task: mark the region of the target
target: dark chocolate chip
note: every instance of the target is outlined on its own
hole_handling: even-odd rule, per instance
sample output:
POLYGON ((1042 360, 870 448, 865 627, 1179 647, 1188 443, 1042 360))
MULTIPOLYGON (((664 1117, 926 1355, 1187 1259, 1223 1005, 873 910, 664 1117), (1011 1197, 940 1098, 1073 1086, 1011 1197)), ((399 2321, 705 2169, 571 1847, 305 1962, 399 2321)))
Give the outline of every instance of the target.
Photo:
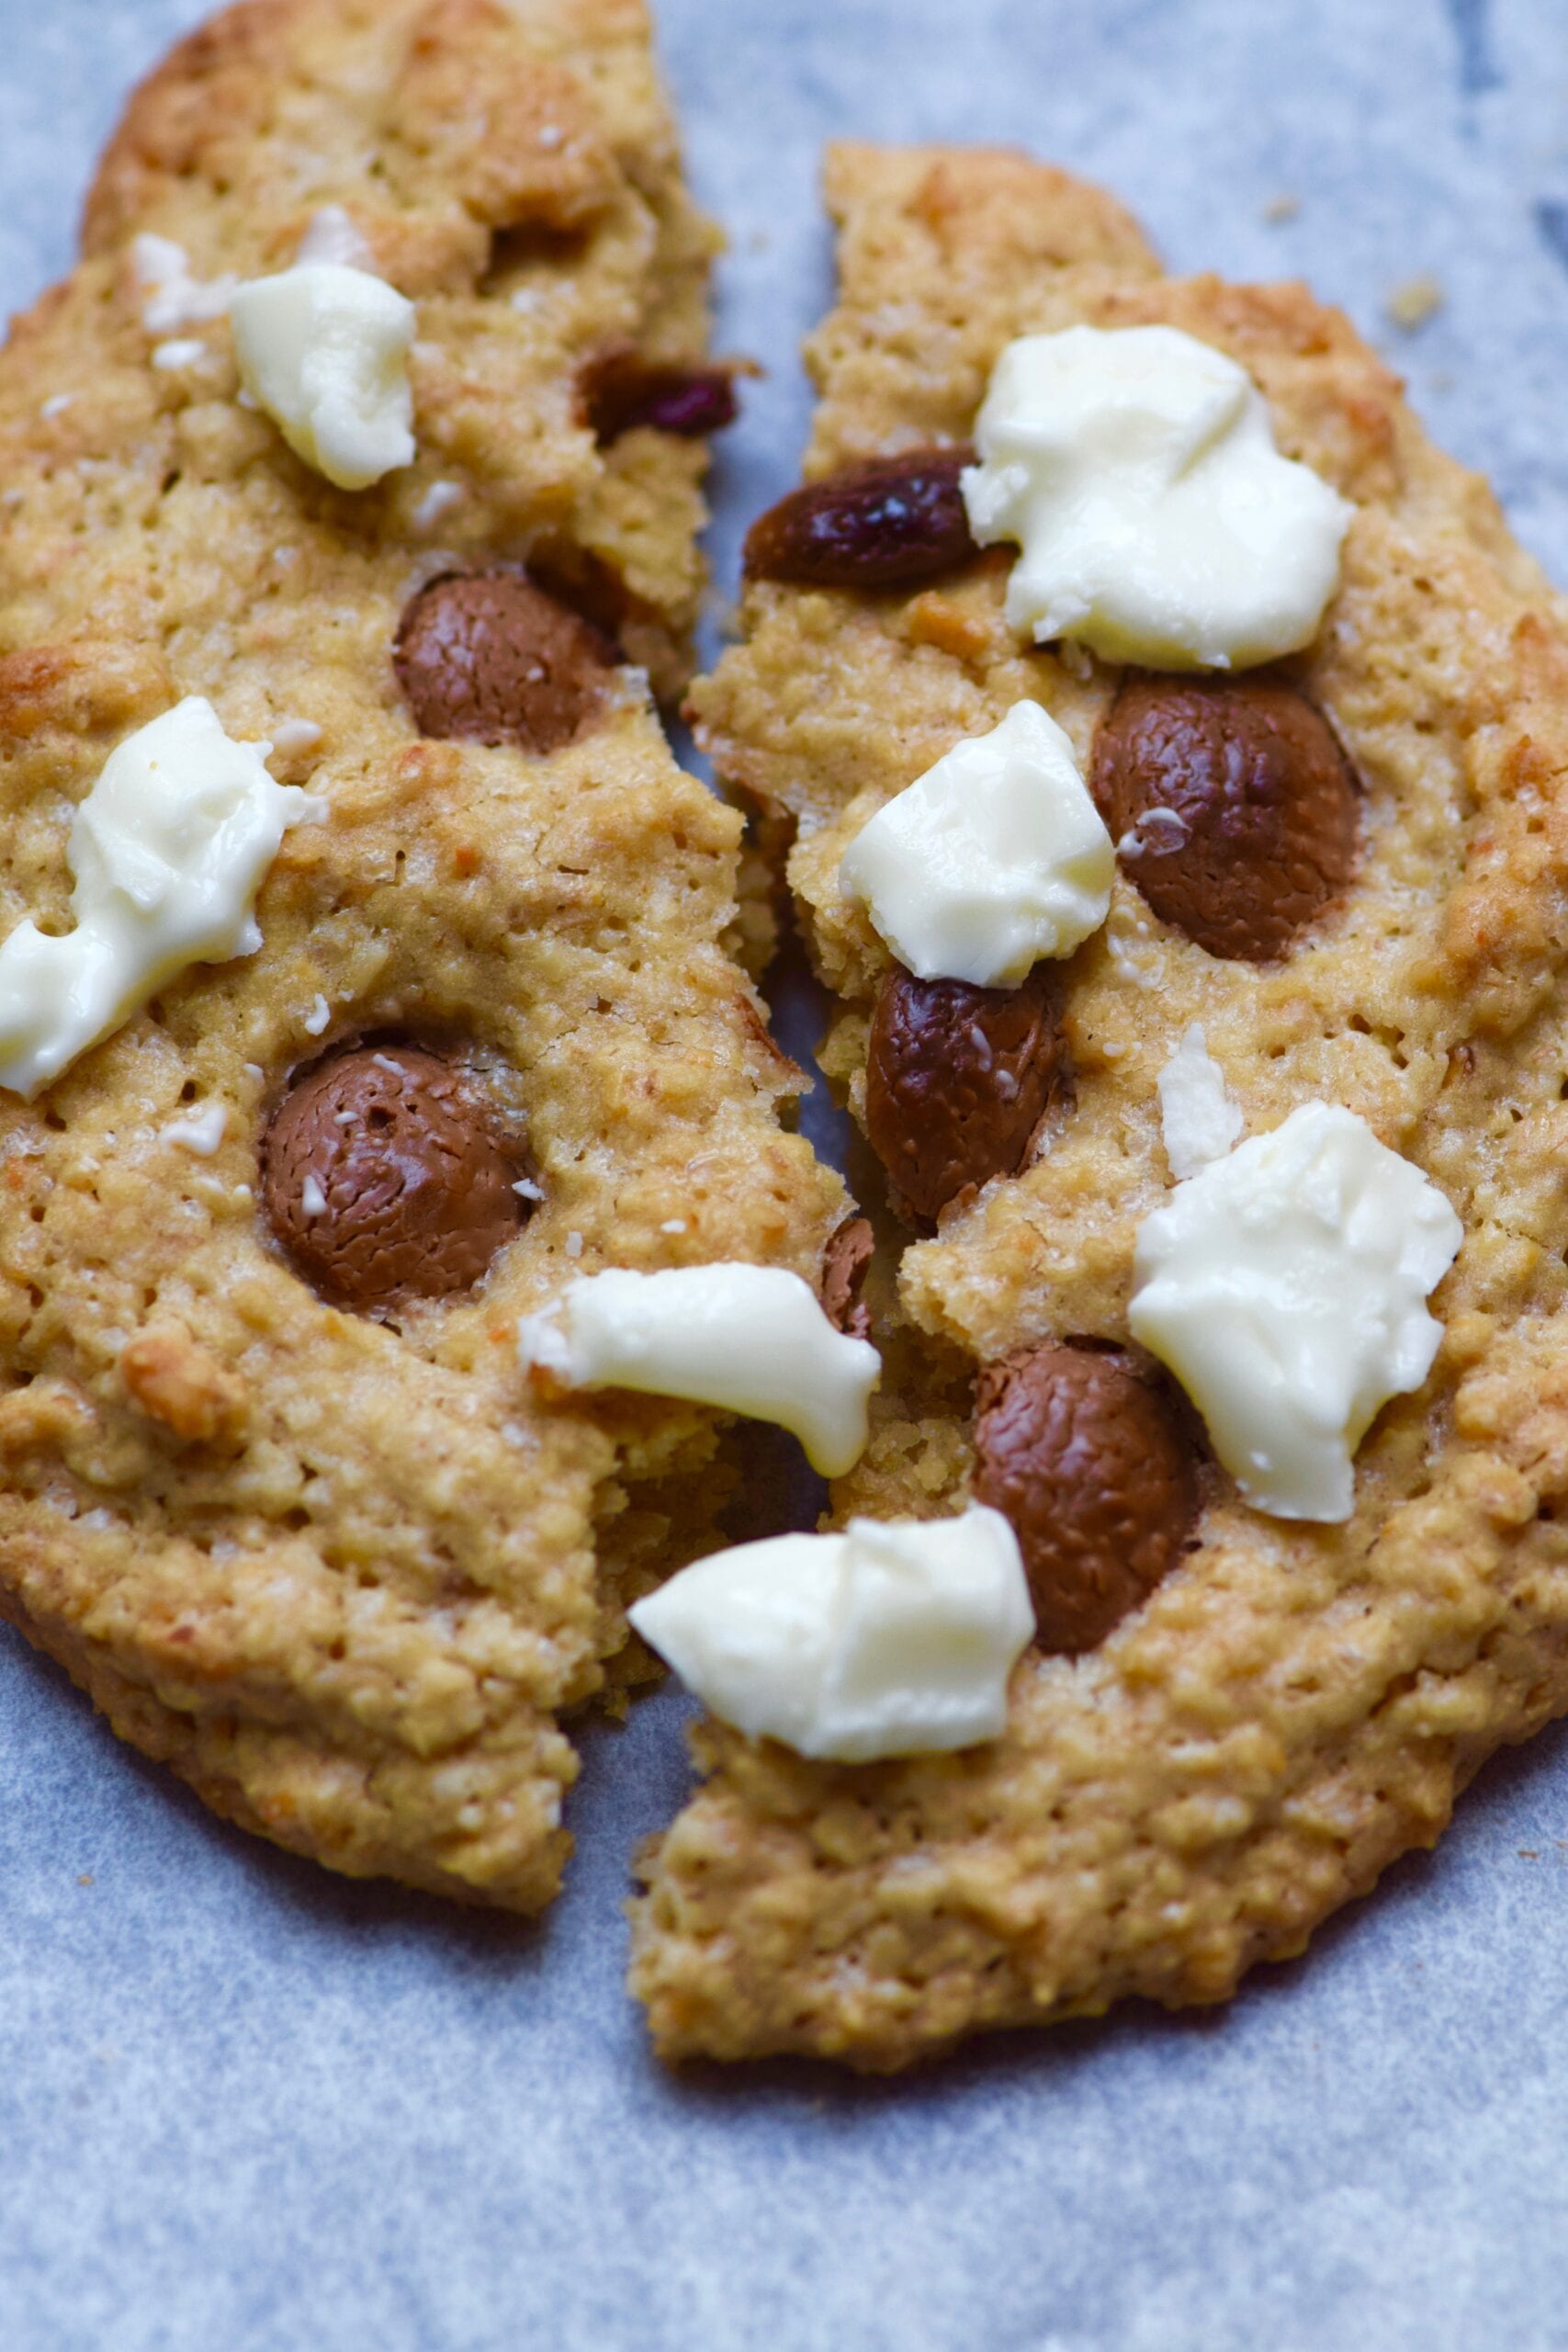
POLYGON ((860 1295, 874 1250, 874 1231, 867 1218, 853 1216, 840 1225, 829 1241, 825 1257, 821 1295, 824 1310, 835 1327, 848 1337, 865 1340, 871 1338, 871 1312, 860 1295))
POLYGON ((276 1113, 265 1140, 262 1167, 263 1203, 278 1239, 311 1283, 336 1303, 367 1313, 414 1297, 447 1297, 471 1289, 523 1221, 525 1204, 513 1187, 526 1174, 519 1154, 508 1151, 475 1087, 451 1063, 423 1048, 355 1048, 331 1056, 298 1079, 276 1113))
POLYGON ((550 752, 579 736, 602 712, 615 660, 614 650, 590 623, 516 571, 446 575, 430 582, 412 599, 402 616, 394 649, 394 663, 400 686, 423 735, 514 746, 536 755, 550 752))
POLYGON ((976 1399, 975 1495, 1007 1516, 1017 1535, 1035 1608, 1040 1647, 1071 1656, 1092 1648, 1166 1576, 1180 1556, 1197 1515, 1199 1498, 1193 1453, 1177 1409, 1165 1389, 1141 1375, 1120 1351, 1048 1341, 982 1371, 976 1399))
POLYGON ((1066 1080, 1066 1058, 1051 983, 1039 967, 1018 989, 988 989, 948 978, 924 982, 896 967, 881 990, 872 1026, 866 1083, 868 1136, 897 1192, 917 1216, 933 1219, 959 1194, 1021 1168, 1041 1122, 1066 1080))
POLYGON ((1351 765, 1323 713, 1296 687, 1274 673, 1251 673, 1232 678, 1130 674, 1097 734, 1092 764, 1091 786, 1126 872, 1156 915, 1216 956, 1258 963, 1284 956, 1300 932, 1342 894, 1353 873, 1357 852, 1359 792, 1351 765))
POLYGON ((809 584, 869 588, 926 580, 951 570, 976 555, 958 481, 964 467, 974 462, 972 449, 941 447, 862 461, 788 494, 752 524, 743 548, 746 571, 753 576, 809 584))

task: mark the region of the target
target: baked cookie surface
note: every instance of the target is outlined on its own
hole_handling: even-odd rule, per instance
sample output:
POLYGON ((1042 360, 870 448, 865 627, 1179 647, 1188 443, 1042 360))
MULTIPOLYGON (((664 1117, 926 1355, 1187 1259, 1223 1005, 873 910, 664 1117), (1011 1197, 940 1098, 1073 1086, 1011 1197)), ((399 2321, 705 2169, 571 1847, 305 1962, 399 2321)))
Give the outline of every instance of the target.
POLYGON ((517 11, 480 0, 254 0, 192 38, 135 97, 88 206, 87 259, 17 325, 0 367, 0 924, 69 931, 66 832, 115 746, 187 696, 208 696, 231 738, 272 740, 272 772, 324 804, 286 836, 257 899, 258 952, 186 969, 28 1103, 0 1098, 0 1608, 85 1684, 114 1724, 235 1821, 339 1868, 527 1909, 549 1898, 569 1844, 559 1813, 576 1762, 555 1720, 625 1671, 622 1602, 704 1544, 727 1494, 712 1411, 624 1395, 533 1401, 516 1359, 515 1323, 581 1272, 754 1259, 818 1279, 843 1189, 778 1122, 798 1086, 724 939, 734 921, 739 820, 671 763, 637 658, 676 680, 695 591, 698 443, 642 425, 602 447, 580 416, 583 367, 630 340, 662 361, 700 357, 709 231, 687 204, 637 0, 572 0, 517 11), (415 463, 350 495, 290 456, 270 418, 241 401, 220 281, 283 269, 333 207, 419 313, 411 358, 415 463), (339 1248, 314 1238, 348 1204, 339 1248), (593 619, 557 601, 578 585, 593 619))
MULTIPOLYGON (((1385 1408, 1359 1451, 1353 1517, 1327 1526, 1260 1516, 1203 1460, 1194 1545, 1098 1645, 1021 1662, 1003 1739, 966 1752, 844 1770, 703 1726, 705 1785, 646 1860, 632 1976, 666 2055, 802 2051, 894 2069, 973 2030, 1098 2012, 1129 1993, 1172 2004, 1224 1998, 1254 1960, 1289 1955, 1403 1849, 1434 1840, 1479 1761, 1568 1706, 1568 1560, 1557 1519, 1568 1470, 1562 970, 1568 849, 1568 660, 1550 589, 1508 538, 1487 489, 1430 447, 1382 362, 1303 289, 1163 279, 1126 216, 1096 193, 1011 155, 841 147, 829 163, 829 200, 841 230, 841 300, 809 347, 821 402, 806 472, 967 443, 990 368, 1011 338, 1073 326, 1173 325, 1238 360, 1266 396, 1278 441, 1353 504, 1339 589, 1313 647, 1275 678, 1325 716, 1358 779, 1351 870, 1278 954, 1211 953, 1145 895, 1124 840, 1107 924, 1052 972, 1070 1083, 1016 1166, 955 1190, 919 1233, 897 1228, 897 1300, 881 1299, 888 1376, 870 1451, 835 1495, 835 1512, 926 1516, 956 1509, 976 1491, 976 1375, 1059 1340, 1126 1346, 1135 1230, 1170 1185, 1156 1081, 1196 1023, 1252 1136, 1314 1099, 1346 1106, 1433 1181, 1463 1219, 1463 1247, 1433 1302, 1445 1339, 1426 1385, 1385 1408)), ((967 551, 934 574, 865 589, 753 578, 742 606, 744 640, 693 694, 699 731, 728 779, 794 831, 788 873, 818 971, 840 1001, 824 1061, 863 1124, 873 1027, 890 954, 837 882, 843 850, 874 811, 953 747, 1034 699, 1065 728, 1086 770, 1128 680, 1076 649, 1026 646, 1002 616, 1010 550, 967 551)))

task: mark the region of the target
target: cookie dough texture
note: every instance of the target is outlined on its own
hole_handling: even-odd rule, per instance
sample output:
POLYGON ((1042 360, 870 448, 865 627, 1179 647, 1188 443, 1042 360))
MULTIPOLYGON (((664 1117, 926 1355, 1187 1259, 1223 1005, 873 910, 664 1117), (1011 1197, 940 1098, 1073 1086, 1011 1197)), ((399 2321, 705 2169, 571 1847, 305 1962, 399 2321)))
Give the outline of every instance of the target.
MULTIPOLYGON (((340 207, 371 268, 419 306, 410 368, 418 458, 367 493, 338 495, 301 467, 297 486, 314 512, 356 532, 412 539, 471 562, 525 557, 540 576, 559 572, 665 694, 682 684, 703 579, 693 539, 702 522, 705 444, 640 427, 601 448, 586 418, 588 385, 605 354, 627 349, 672 365, 700 357, 707 340, 706 280, 718 235, 684 193, 673 126, 652 62, 643 0, 244 0, 184 41, 136 94, 86 201, 80 301, 95 288, 117 329, 137 308, 126 287, 130 240, 149 232, 178 243, 199 284, 286 269, 319 210, 340 207)), ((159 409, 181 413, 182 436, 243 473, 277 437, 265 418, 227 418, 236 381, 227 329, 175 328, 209 344, 209 358, 171 373, 159 409)), ((85 418, 62 415, 61 455, 75 455, 85 418)))
POLYGON ((187 693, 208 695, 234 737, 275 739, 274 772, 324 797, 327 818, 288 835, 258 898, 259 954, 186 973, 29 1107, 0 1099, 0 1607, 83 1682, 115 1726, 238 1822, 340 1868, 525 1909, 549 1897, 568 1845, 560 1807, 576 1763, 555 1718, 632 1674, 621 1604, 707 1544, 727 1493, 712 1413, 651 1398, 582 1397, 536 1409, 517 1372, 513 1328, 581 1272, 747 1258, 817 1277, 844 1196, 775 1115, 798 1086, 719 939, 733 918, 739 820, 672 765, 637 672, 618 671, 598 724, 551 756, 420 737, 392 669, 399 617, 430 571, 552 552, 622 577, 649 647, 674 665, 690 593, 696 452, 626 435, 607 463, 572 420, 576 354, 627 331, 684 349, 698 334, 708 232, 684 204, 639 6, 611 0, 502 9, 486 0, 264 0, 197 33, 136 97, 88 205, 88 259, 17 325, 0 365, 0 919, 66 919, 68 823, 116 741, 187 693), (260 1203, 262 1136, 293 1077, 341 1046, 394 1038, 460 1065, 523 1138, 541 1197, 478 1289, 368 1318, 328 1305, 274 1242, 260 1203), (143 229, 181 241, 202 278, 284 263, 318 205, 345 206, 389 276, 418 301, 415 469, 351 499, 298 464, 267 421, 238 405, 226 324, 209 323, 203 363, 154 368, 130 243, 143 229), (412 514, 434 477, 463 484, 434 548, 412 514), (216 1132, 215 1149, 186 1149, 166 1128, 216 1132))
MULTIPOLYGON (((848 148, 831 157, 828 194, 841 230, 841 300, 809 350, 822 399, 807 470, 970 433, 989 366, 1010 337, 1070 324, 1173 323, 1235 356, 1263 387, 1280 443, 1354 503, 1341 590, 1298 674, 1348 750, 1363 785, 1359 862, 1348 890, 1271 964, 1218 960, 1156 918, 1122 872, 1107 928, 1062 967, 1062 1012, 1077 1099, 1032 1166, 949 1206, 933 1238, 904 1239, 890 1380, 868 1455, 838 1492, 837 1510, 950 1511, 970 1494, 972 1381, 977 1366, 1055 1337, 1123 1340, 1136 1223, 1167 1192, 1156 1076, 1194 1020, 1256 1134, 1312 1096, 1344 1103, 1434 1178, 1464 1219, 1464 1247, 1433 1302, 1447 1336, 1427 1385, 1383 1411, 1359 1453, 1356 1514, 1345 1527, 1294 1526, 1249 1513, 1216 1470, 1205 1469, 1197 1546, 1095 1652, 1020 1663, 1005 1738, 961 1756, 834 1771, 707 1724, 697 1742, 707 1781, 646 1861, 633 1977, 668 2056, 804 2051, 893 2069, 976 2029, 1098 2012, 1132 1993, 1173 2005, 1224 1998, 1254 1961, 1290 1955, 1404 1849, 1431 1844, 1482 1758, 1568 1707, 1568 1064, 1560 994, 1568 930, 1568 655, 1544 581, 1509 540, 1487 489, 1430 447, 1382 362, 1302 288, 1163 278, 1127 218, 1094 191, 1011 155, 848 148)), ((742 644, 694 695, 702 730, 729 778, 796 829, 790 875, 818 966, 840 1001, 827 1058, 857 1111, 886 950, 834 883, 842 845, 887 797, 1026 695, 1041 699, 1087 756, 1117 673, 1017 643, 1001 618, 1009 557, 990 554, 922 589, 873 596, 753 583, 742 644)))

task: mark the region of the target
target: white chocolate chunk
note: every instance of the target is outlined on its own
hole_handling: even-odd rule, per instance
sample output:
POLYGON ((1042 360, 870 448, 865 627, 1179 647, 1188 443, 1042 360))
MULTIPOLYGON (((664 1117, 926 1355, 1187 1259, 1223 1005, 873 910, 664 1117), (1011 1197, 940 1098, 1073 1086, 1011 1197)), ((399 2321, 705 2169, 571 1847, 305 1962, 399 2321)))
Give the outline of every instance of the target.
POLYGON ((122 1024, 164 985, 192 963, 225 961, 262 944, 253 910, 257 891, 287 829, 310 815, 317 805, 301 789, 277 785, 264 764, 270 744, 233 742, 205 699, 192 695, 118 745, 73 820, 67 849, 75 928, 62 936, 46 935, 26 919, 0 944, 0 1087, 30 1099, 82 1052, 122 1024))
POLYGON ((338 263, 315 260, 240 287, 231 304, 236 355, 243 385, 300 458, 344 490, 364 489, 414 457, 412 395, 406 368, 416 317, 414 306, 379 277, 338 263))
POLYGON ((212 1158, 220 1147, 227 1125, 227 1108, 222 1102, 216 1102, 195 1114, 171 1121, 161 1131, 161 1141, 168 1146, 183 1148, 198 1157, 212 1158))
POLYGON ((1010 343, 996 366, 976 429, 979 464, 964 472, 963 489, 972 530, 980 544, 1014 538, 1022 549, 1007 590, 1009 624, 1036 639, 1076 639, 1104 659, 1170 669, 1247 667, 1305 646, 1314 637, 1336 586, 1351 507, 1310 468, 1280 456, 1264 397, 1235 360, 1180 331, 1161 325, 1107 330, 1080 326, 1010 343))
POLYGON ((782 1425, 799 1438, 814 1468, 826 1476, 841 1476, 858 1460, 867 1437, 867 1400, 879 1377, 880 1360, 874 1347, 838 1332, 807 1283, 786 1270, 721 1262, 645 1273, 615 1268, 580 1279, 544 1312, 518 1322, 518 1348, 525 1369, 536 1363, 570 1386, 620 1387, 685 1399, 782 1425))
POLYGON ((1297 1108, 1279 1129, 1247 1141, 1177 1187, 1166 1204, 1145 1218, 1137 1235, 1129 1330, 1173 1372, 1201 1412, 1216 1453, 1255 1508, 1280 1517, 1333 1522, 1349 1518, 1353 1506, 1353 1454, 1378 1409, 1392 1396, 1418 1388, 1430 1369, 1442 1332, 1424 1303, 1457 1255, 1463 1229, 1449 1202, 1419 1170, 1380 1143, 1363 1121, 1345 1108, 1314 1102, 1297 1108))
POLYGON ((1243 1114, 1227 1091, 1223 1072, 1207 1052, 1204 1030, 1198 1023, 1187 1028, 1177 1049, 1161 1069, 1156 1080, 1165 1148, 1171 1172, 1179 1181, 1193 1176, 1212 1161, 1224 1158, 1239 1139, 1245 1125, 1243 1114))
POLYGON ((629 1611, 632 1623, 716 1715, 751 1736, 771 1736, 809 1757, 850 1761, 960 1748, 998 1736, 1006 1726, 1008 1678, 1034 1631, 1034 1615, 1015 1535, 1001 1513, 973 1504, 959 1518, 885 1523, 857 1517, 842 1534, 788 1534, 725 1550, 681 1572, 629 1611))
POLYGON ((1114 869, 1112 844, 1084 783, 1069 738, 1040 706, 1025 699, 986 736, 959 743, 869 820, 847 849, 840 867, 840 888, 866 907, 874 928, 908 969, 922 979, 953 978, 987 988, 1017 985, 1039 958, 1066 956, 1106 920, 1114 869))
POLYGON ((150 295, 142 312, 143 324, 149 332, 161 337, 176 334, 181 328, 220 318, 227 311, 239 281, 231 272, 209 282, 192 276, 187 252, 174 240, 143 232, 131 241, 131 263, 139 286, 150 295))

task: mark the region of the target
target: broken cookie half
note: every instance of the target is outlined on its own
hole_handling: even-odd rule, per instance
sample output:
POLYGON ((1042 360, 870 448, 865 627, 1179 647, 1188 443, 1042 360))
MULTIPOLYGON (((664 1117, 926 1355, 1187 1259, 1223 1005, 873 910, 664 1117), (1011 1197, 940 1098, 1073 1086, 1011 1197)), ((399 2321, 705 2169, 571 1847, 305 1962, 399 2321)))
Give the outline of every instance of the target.
POLYGON ((705 427, 718 407, 704 351, 709 227, 691 209, 636 1, 249 0, 185 42, 135 97, 90 198, 80 268, 17 324, 0 361, 0 1608, 85 1686, 114 1725, 235 1821, 335 1867, 526 1910, 550 1897, 569 1844, 560 1810, 576 1762, 557 1718, 634 1674, 623 1605, 719 1537, 724 1407, 773 1408, 773 1387, 660 1386, 659 1355, 614 1388, 536 1377, 518 1330, 607 1268, 651 1283, 716 1266, 784 1284, 799 1347, 863 1400, 876 1361, 817 1307, 844 1189, 779 1122, 799 1085, 723 941, 734 922, 739 820, 671 763, 649 695, 686 674, 705 427))
POLYGON ((864 1521, 1010 1530, 1033 1618, 994 1735, 823 1745, 844 1677, 863 1679, 842 1554, 796 1571, 824 1589, 816 1711, 739 1671, 660 1594, 671 1649, 726 1716, 697 1735, 705 1784, 646 1860, 632 1976, 666 2056, 804 2052, 894 2069, 976 2030, 1097 2012, 1132 1993, 1172 2004, 1224 1998, 1254 1960, 1290 1954, 1403 1849, 1433 1841, 1478 1762, 1568 1705, 1568 1304, 1562 899, 1568 870, 1568 654, 1547 584, 1509 539, 1487 488, 1431 448, 1381 361, 1302 289, 1163 278, 1134 225, 1100 192, 1010 153, 842 147, 829 161, 829 200, 840 230, 841 299, 808 352, 821 397, 804 487, 752 529, 739 644, 691 696, 697 729, 728 780, 793 839, 787 872, 818 970, 837 1001, 824 1058, 883 1168, 889 1205, 872 1294, 887 1369, 866 1454, 836 1487, 832 1542, 863 1547, 864 1521))

